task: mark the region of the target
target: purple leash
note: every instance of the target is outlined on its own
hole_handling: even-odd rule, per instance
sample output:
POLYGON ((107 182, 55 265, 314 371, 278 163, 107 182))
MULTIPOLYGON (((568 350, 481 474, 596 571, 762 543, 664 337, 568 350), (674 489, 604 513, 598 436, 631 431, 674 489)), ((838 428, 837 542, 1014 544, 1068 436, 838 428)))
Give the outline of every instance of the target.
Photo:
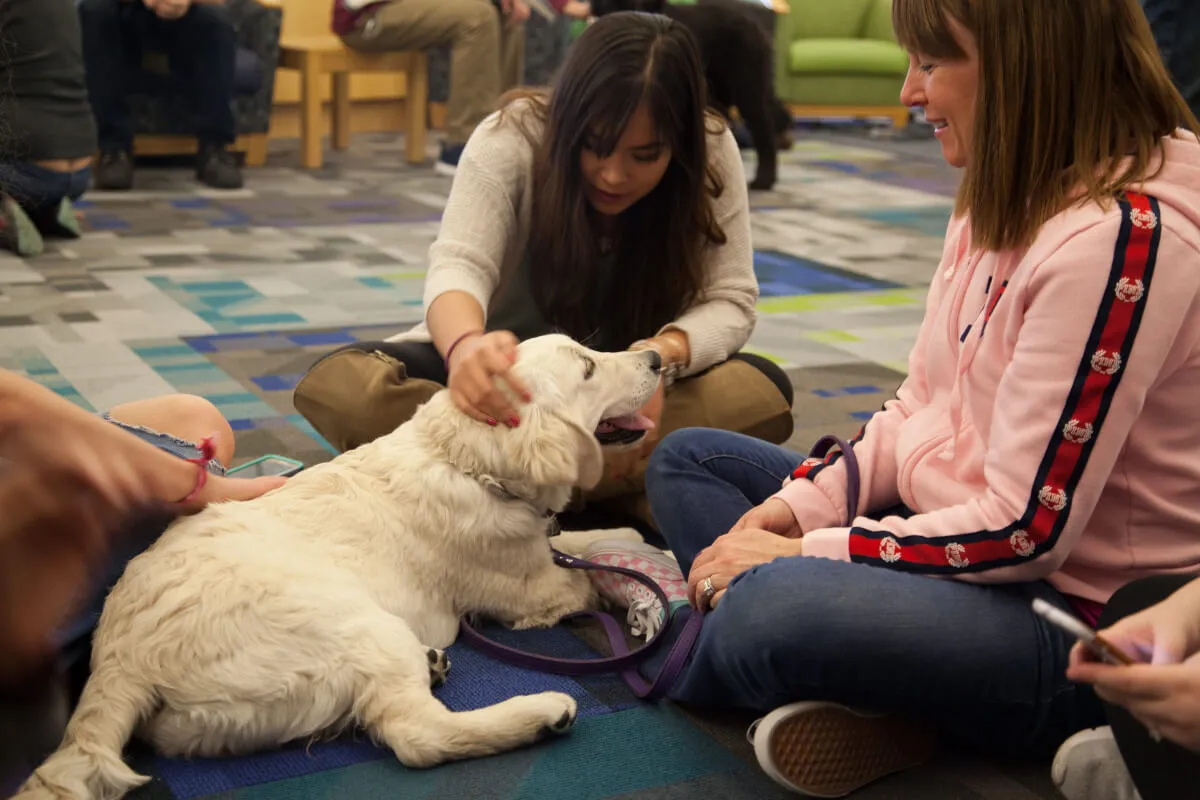
MULTIPOLYGON (((534 654, 500 644, 484 636, 463 617, 459 627, 463 638, 478 649, 502 661, 521 667, 572 676, 583 676, 618 672, 638 697, 655 702, 664 696, 681 673, 698 637, 704 614, 693 609, 661 669, 652 681, 647 681, 635 668, 661 647, 663 635, 674 618, 668 617, 644 647, 631 652, 626 644, 623 630, 610 614, 597 611, 586 611, 568 615, 565 619, 591 617, 599 621, 606 632, 612 652, 612 656, 589 659, 566 659, 534 654)), ((553 550, 554 562, 564 568, 614 572, 633 578, 650 589, 659 600, 666 615, 670 607, 666 594, 656 582, 639 572, 621 567, 600 565, 553 550)))
POLYGON ((846 463, 848 520, 851 525, 858 512, 858 505, 861 480, 859 466, 851 445, 843 439, 833 435, 826 435, 817 441, 813 446, 810 452, 810 458, 824 458, 830 450, 835 446, 840 450, 846 463))
MULTIPOLYGON (((500 644, 484 636, 464 618, 460 622, 461 636, 474 647, 502 661, 516 666, 570 676, 584 676, 618 672, 638 697, 653 702, 664 697, 681 673, 697 641, 705 613, 693 608, 654 681, 648 681, 635 669, 662 646, 662 637, 675 618, 669 616, 646 645, 634 651, 629 651, 622 628, 610 614, 597 611, 585 611, 569 615, 563 620, 589 616, 599 621, 606 632, 612 652, 612 656, 588 659, 567 659, 534 654, 500 644)), ((849 442, 828 434, 813 446, 809 457, 822 458, 836 445, 846 461, 848 511, 851 522, 857 513, 860 484, 859 466, 849 442)), ((650 589, 660 602, 666 615, 670 605, 666 594, 654 580, 636 570, 598 564, 552 550, 555 563, 563 568, 613 572, 632 578, 650 589)))

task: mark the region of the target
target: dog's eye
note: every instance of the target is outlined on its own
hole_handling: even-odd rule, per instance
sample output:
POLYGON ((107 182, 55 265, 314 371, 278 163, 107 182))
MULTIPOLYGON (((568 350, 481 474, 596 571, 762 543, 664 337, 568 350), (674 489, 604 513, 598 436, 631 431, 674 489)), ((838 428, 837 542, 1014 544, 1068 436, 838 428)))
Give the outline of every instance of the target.
POLYGON ((595 372, 596 364, 594 360, 587 356, 581 356, 585 364, 584 377, 585 381, 592 378, 595 372))

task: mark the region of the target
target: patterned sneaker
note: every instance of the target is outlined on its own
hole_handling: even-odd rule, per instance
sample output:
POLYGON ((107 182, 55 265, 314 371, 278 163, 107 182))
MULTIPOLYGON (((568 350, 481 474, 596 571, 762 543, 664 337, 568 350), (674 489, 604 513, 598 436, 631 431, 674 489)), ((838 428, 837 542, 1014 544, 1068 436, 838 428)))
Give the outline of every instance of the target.
MULTIPOLYGON (((583 553, 583 558, 602 565, 622 567, 638 571, 654 580, 662 588, 670 603, 670 611, 687 602, 686 582, 675 559, 663 551, 644 542, 625 539, 604 539, 593 542, 583 553)), ((631 577, 609 572, 589 571, 589 575, 601 596, 616 605, 627 609, 627 622, 633 635, 650 640, 667 618, 660 601, 648 588, 631 577)))
POLYGON ((1140 796, 1125 765, 1110 727, 1105 726, 1081 731, 1070 737, 1060 746, 1053 763, 1051 773, 1055 785, 1067 800, 1140 800, 1140 796))
POLYGON ((933 755, 935 740, 933 730, 896 715, 861 712, 829 702, 798 702, 778 708, 750 726, 747 737, 764 772, 780 785, 805 796, 824 798, 843 797, 887 775, 917 766, 933 755))

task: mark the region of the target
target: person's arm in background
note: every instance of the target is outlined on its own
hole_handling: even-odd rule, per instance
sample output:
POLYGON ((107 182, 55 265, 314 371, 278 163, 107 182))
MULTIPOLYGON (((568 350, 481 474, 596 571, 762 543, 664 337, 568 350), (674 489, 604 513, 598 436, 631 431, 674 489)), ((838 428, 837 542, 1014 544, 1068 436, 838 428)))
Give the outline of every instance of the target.
MULTIPOLYGON (((700 300, 651 337, 632 343, 630 350, 653 349, 661 356, 664 370, 674 377, 685 377, 696 374, 727 359, 745 344, 755 324, 758 286, 753 269, 753 251, 750 238, 749 199, 739 151, 731 133, 726 129, 715 147, 712 158, 725 190, 714 201, 714 218, 727 237, 723 245, 707 244, 704 254, 704 282, 700 291, 700 300)), ((638 446, 622 452, 609 450, 604 456, 610 477, 619 478, 631 474, 657 443, 666 387, 660 383, 659 390, 639 412, 653 423, 638 446)))
POLYGON ((680 378, 694 375, 726 360, 746 343, 755 325, 758 284, 754 273, 747 186, 736 141, 727 129, 714 146, 713 163, 723 182, 723 192, 715 201, 714 216, 726 237, 724 245, 708 245, 704 257, 704 281, 699 302, 686 309, 677 319, 663 327, 655 336, 638 343, 638 347, 653 347, 663 358, 664 364, 677 366, 680 378))
POLYGON ((1083 646, 1077 644, 1072 651, 1067 675, 1072 680, 1093 685, 1100 696, 1108 702, 1122 706, 1151 730, 1193 751, 1200 752, 1200 579, 1194 579, 1165 600, 1143 611, 1125 618, 1099 633, 1109 642, 1148 663, 1125 666, 1114 666, 1093 661, 1083 646))
POLYGON ((529 147, 512 123, 500 125, 494 117, 481 122, 464 148, 442 218, 438 237, 429 249, 430 265, 424 286, 425 321, 436 349, 447 361, 449 389, 456 406, 476 419, 490 423, 520 424, 514 401, 496 382, 497 376, 518 397, 528 399, 528 391, 510 371, 516 357, 517 338, 508 331, 485 332, 485 311, 500 281, 500 274, 511 233, 519 224, 511 185, 522 165, 513 163, 515 148, 529 147))

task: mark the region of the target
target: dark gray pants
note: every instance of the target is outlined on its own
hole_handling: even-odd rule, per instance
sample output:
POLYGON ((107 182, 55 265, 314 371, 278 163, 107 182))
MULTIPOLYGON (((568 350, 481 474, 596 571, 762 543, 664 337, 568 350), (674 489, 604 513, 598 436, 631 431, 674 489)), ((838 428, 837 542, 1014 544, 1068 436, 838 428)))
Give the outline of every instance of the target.
POLYGON ((1140 0, 1163 58, 1177 86, 1196 116, 1200 118, 1200 2, 1196 0, 1140 0))

